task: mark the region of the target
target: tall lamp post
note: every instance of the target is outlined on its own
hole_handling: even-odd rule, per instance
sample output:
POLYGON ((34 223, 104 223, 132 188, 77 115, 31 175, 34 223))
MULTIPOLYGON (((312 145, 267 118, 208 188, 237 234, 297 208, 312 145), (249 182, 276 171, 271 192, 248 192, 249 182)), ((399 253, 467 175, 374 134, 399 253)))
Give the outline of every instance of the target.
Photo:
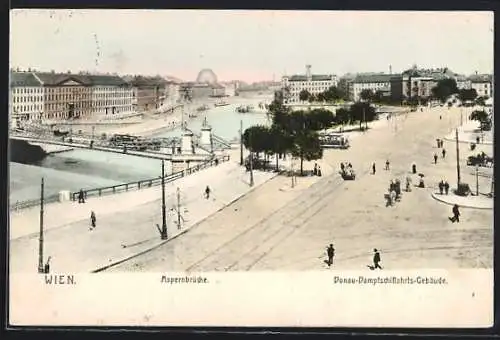
MULTIPOLYGON (((252 188, 254 184, 253 169, 253 153, 254 152, 250 151, 250 171, 250 185, 252 188)), ((251 140, 252 136, 251 134, 251 130, 250 129, 249 138, 249 144, 251 147, 252 143, 251 140)))
POLYGON ((44 215, 44 179, 42 176, 41 183, 41 187, 40 208, 40 219, 39 240, 39 244, 38 265, 38 273, 43 273, 45 272, 44 268, 43 257, 44 234, 44 219, 43 221, 44 215))
POLYGON ((460 173, 459 152, 459 146, 458 131, 458 127, 455 132, 456 148, 456 157, 457 175, 457 189, 459 188, 461 181, 460 173))
POLYGON ((168 237, 167 231, 166 210, 165 189, 165 176, 164 161, 162 158, 162 178, 161 182, 162 188, 162 220, 161 239, 165 241, 168 237))
POLYGON ((242 167, 244 163, 243 152, 243 124, 241 119, 240 122, 240 164, 242 167))

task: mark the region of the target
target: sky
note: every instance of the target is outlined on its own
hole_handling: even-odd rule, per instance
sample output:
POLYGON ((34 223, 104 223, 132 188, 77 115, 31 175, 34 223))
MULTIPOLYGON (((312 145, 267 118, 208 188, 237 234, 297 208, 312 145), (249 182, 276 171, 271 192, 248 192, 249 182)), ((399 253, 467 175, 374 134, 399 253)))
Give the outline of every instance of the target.
POLYGON ((449 67, 452 71, 463 74, 482 73, 493 73, 494 47, 493 12, 372 12, 350 11, 266 11, 140 10, 34 10, 11 10, 10 45, 10 65, 21 69, 34 68, 38 70, 106 72, 122 74, 169 75, 185 80, 195 80, 200 69, 211 68, 221 81, 240 80, 251 82, 262 80, 280 80, 284 74, 304 74, 306 64, 311 64, 312 74, 336 74, 340 76, 349 72, 388 72, 391 64, 393 73, 401 72, 415 64, 420 67, 449 67))

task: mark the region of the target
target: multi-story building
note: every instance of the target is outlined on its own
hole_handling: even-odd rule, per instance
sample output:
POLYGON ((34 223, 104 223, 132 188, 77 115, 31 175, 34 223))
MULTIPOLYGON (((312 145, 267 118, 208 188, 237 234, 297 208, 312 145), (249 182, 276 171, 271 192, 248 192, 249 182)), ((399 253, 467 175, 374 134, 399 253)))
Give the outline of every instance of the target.
POLYGON ((286 94, 285 99, 285 103, 292 104, 300 102, 300 96, 301 91, 306 90, 310 93, 315 95, 319 93, 323 92, 332 86, 337 86, 337 75, 313 75, 311 72, 311 65, 306 65, 306 74, 304 75, 283 76, 281 84, 282 88, 286 94))
POLYGON ((51 120, 58 119, 79 119, 92 117, 92 88, 91 83, 86 75, 76 75, 69 73, 64 74, 52 72, 36 72, 32 74, 39 80, 44 89, 44 101, 43 114, 42 118, 51 120))
POLYGON ((453 72, 449 68, 427 69, 419 69, 415 66, 412 68, 405 71, 400 75, 391 78, 391 95, 393 100, 398 101, 404 101, 412 98, 427 99, 432 96, 432 88, 434 88, 440 80, 447 79, 454 79, 457 83, 457 87, 460 89, 467 89, 469 85, 469 81, 462 76, 453 72))
POLYGON ((348 83, 348 91, 350 100, 358 101, 361 99, 360 95, 363 90, 370 90, 374 93, 381 91, 384 96, 389 97, 391 92, 391 78, 396 75, 385 74, 362 74, 358 75, 348 83))
POLYGON ((492 98, 493 96, 492 76, 490 75, 482 75, 476 74, 474 75, 469 77, 469 79, 471 83, 471 88, 476 90, 478 97, 485 97, 492 98))
POLYGON ((165 97, 166 81, 160 77, 153 77, 135 76, 127 83, 133 87, 133 104, 135 112, 141 112, 155 110, 161 106, 165 97))
POLYGON ((466 77, 462 75, 457 75, 455 79, 457 84, 457 88, 460 89, 469 89, 473 88, 471 87, 472 83, 471 80, 466 77))
POLYGON ((11 72, 10 77, 9 105, 10 123, 19 121, 38 120, 42 118, 42 114, 44 110, 44 88, 38 79, 34 76, 32 72, 11 72))
POLYGON ((115 75, 88 75, 86 76, 89 80, 92 87, 92 115, 96 115, 121 114, 134 112, 133 102, 134 96, 134 92, 133 87, 121 78, 115 75))

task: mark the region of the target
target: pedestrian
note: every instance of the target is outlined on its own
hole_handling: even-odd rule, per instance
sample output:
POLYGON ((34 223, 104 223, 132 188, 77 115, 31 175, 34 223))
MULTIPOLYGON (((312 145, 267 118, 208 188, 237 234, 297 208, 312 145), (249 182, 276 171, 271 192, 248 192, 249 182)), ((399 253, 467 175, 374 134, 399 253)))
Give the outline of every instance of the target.
POLYGON ((376 171, 376 166, 375 161, 372 165, 372 174, 375 175, 376 171))
POLYGON ((349 161, 348 165, 349 166, 347 167, 352 169, 352 165, 349 161))
POLYGON ((439 117, 440 121, 442 118, 441 114, 439 117))
POLYGON ((438 185, 439 187, 439 191, 441 196, 443 194, 444 186, 444 182, 445 181, 441 180, 438 185))
POLYGON ((205 195, 206 199, 209 199, 210 193, 211 191, 208 185, 207 186, 205 190, 205 195))
POLYGON ((317 171, 317 176, 321 177, 322 175, 321 168, 319 165, 317 171))
POLYGON ((340 167, 342 172, 344 172, 345 168, 345 166, 343 162, 341 162, 340 167))
POLYGON ((333 244, 330 244, 328 248, 327 246, 328 263, 328 267, 330 267, 333 263, 333 259, 335 254, 335 250, 333 246, 333 244))
POLYGON ((407 192, 411 192, 411 185, 412 181, 410 177, 408 175, 406 178, 406 190, 407 192))
POLYGON ((453 217, 449 217, 449 218, 452 223, 457 222, 458 224, 459 220, 460 213, 459 210, 459 206, 456 204, 455 204, 452 209, 453 217))
POLYGON ((315 163, 313 171, 313 175, 316 176, 318 173, 318 167, 317 163, 315 163))
POLYGON ((434 164, 437 164, 437 160, 438 158, 437 154, 434 154, 434 164))
POLYGON ((436 139, 438 149, 439 147, 440 149, 440 139, 436 139))
POLYGON ((85 203, 85 199, 83 189, 80 189, 78 196, 78 203, 85 203))
POLYGON ((449 184, 446 180, 444 183, 444 186, 445 194, 448 195, 449 189, 449 184))
POLYGON ((45 274, 49 274, 50 272, 50 266, 51 256, 49 256, 46 263, 45 262, 44 268, 44 272, 45 274))
POLYGON ((94 211, 91 211, 91 217, 90 215, 91 225, 91 230, 95 228, 96 226, 96 216, 94 211))
POLYGON ((476 141, 477 143, 475 144, 479 144, 480 142, 480 137, 478 136, 476 137, 476 141))
POLYGON ((378 250, 376 249, 374 249, 374 255, 373 259, 374 269, 382 269, 382 268, 379 264, 381 261, 380 254, 378 250))
POLYGON ((443 160, 445 158, 446 154, 446 150, 444 149, 442 149, 442 154, 443 160))
POLYGON ((385 170, 389 170, 390 163, 389 160, 386 160, 385 166, 385 170))

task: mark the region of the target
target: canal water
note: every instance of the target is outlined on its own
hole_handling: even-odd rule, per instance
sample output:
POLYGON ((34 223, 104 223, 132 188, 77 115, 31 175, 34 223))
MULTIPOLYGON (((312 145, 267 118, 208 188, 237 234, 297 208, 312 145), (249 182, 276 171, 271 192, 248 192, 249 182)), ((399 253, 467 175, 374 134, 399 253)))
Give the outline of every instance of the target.
MULTIPOLYGON (((161 161, 133 156, 80 149, 49 155, 43 160, 35 164, 23 164, 10 162, 10 203, 38 198, 40 194, 40 185, 41 177, 44 177, 46 195, 54 195, 63 190, 75 191, 118 184, 156 177, 161 175, 161 161)), ((213 133, 229 141, 237 141, 239 137, 240 121, 243 121, 243 129, 256 124, 268 124, 267 115, 263 112, 241 114, 234 111, 239 104, 258 104, 259 99, 231 98, 233 103, 227 106, 216 107, 200 114, 188 123, 188 128, 199 133, 205 117, 212 129, 213 133)), ((181 136, 180 130, 158 132, 156 136, 181 136)), ((166 172, 171 173, 170 163, 166 161, 166 172)))

